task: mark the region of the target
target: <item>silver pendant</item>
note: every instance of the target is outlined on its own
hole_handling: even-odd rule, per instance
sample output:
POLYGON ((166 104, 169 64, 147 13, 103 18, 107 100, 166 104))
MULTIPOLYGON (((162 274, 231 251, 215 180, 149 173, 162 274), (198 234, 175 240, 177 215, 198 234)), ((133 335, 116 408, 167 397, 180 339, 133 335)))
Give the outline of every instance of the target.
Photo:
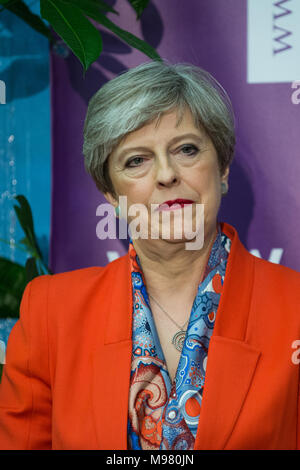
POLYGON ((177 350, 181 352, 183 348, 186 332, 186 330, 181 330, 177 332, 176 332, 172 339, 172 342, 177 350))

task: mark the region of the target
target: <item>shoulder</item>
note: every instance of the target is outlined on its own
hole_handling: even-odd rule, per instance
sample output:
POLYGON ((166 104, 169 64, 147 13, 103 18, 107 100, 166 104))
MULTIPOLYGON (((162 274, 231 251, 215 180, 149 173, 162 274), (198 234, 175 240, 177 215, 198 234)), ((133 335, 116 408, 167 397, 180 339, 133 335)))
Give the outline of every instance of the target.
POLYGON ((288 286, 299 289, 300 285, 300 273, 297 271, 282 265, 273 263, 264 259, 258 257, 249 252, 240 240, 237 230, 230 224, 223 222, 221 224, 222 231, 231 239, 232 245, 231 249, 235 252, 235 258, 234 269, 238 270, 238 269, 241 264, 246 269, 252 269, 254 266, 254 275, 256 279, 261 285, 263 287, 267 287, 268 285, 274 289, 274 287, 283 287, 288 286))
MULTIPOLYGON (((99 319, 106 310, 107 303, 111 297, 114 283, 118 281, 118 276, 122 275, 122 266, 126 265, 124 257, 119 258, 109 263, 105 267, 97 266, 84 268, 48 275, 38 276, 28 283, 23 294, 21 311, 23 316, 32 318, 31 323, 35 329, 42 323, 46 321, 48 324, 49 333, 55 338, 65 335, 74 324, 82 325, 83 318, 93 320, 93 318, 99 319)), ((53 344, 57 341, 52 340, 53 344)))
POLYGON ((264 278, 265 282, 269 281, 273 286, 277 285, 282 287, 286 285, 300 287, 300 273, 288 267, 278 264, 273 263, 269 261, 259 258, 249 253, 254 259, 254 263, 255 271, 256 275, 260 277, 260 278, 264 278))
POLYGON ((257 305, 265 306, 265 310, 271 310, 273 321, 276 316, 275 312, 277 311, 280 317, 280 321, 284 321, 287 315, 293 323, 296 322, 297 328, 300 326, 299 321, 300 289, 300 273, 292 269, 279 264, 276 264, 254 256, 249 253, 249 255, 254 257, 254 280, 252 293, 257 305))
POLYGON ((125 255, 109 263, 105 266, 96 266, 67 271, 59 273, 43 275, 37 277, 30 281, 26 289, 31 291, 34 295, 47 295, 54 295, 56 297, 72 295, 74 297, 81 295, 90 290, 97 285, 99 287, 105 287, 105 283, 110 283, 112 279, 116 276, 118 272, 126 262, 126 255, 125 255))

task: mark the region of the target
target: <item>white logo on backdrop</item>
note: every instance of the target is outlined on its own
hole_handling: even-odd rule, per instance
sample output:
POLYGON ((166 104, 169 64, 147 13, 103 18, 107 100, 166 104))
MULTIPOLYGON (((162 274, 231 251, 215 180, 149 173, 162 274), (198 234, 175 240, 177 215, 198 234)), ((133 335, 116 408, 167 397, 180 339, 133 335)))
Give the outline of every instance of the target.
POLYGON ((118 251, 107 251, 106 253, 108 260, 108 262, 111 262, 120 257, 120 255, 118 251))
POLYGON ((300 63, 299 59, 300 51, 300 0, 248 0, 248 10, 247 15, 248 23, 247 27, 248 47, 247 62, 248 60, 248 83, 264 83, 293 82, 300 74, 300 63))
MULTIPOLYGON (((283 253, 283 249, 281 248, 273 248, 270 253, 270 255, 268 261, 272 262, 273 263, 279 264, 281 260, 283 253)), ((258 249, 253 249, 249 251, 251 252, 250 253, 259 258, 263 258, 262 257, 258 249)))
POLYGON ((292 103, 296 105, 300 104, 300 80, 296 80, 298 81, 294 81, 291 85, 291 88, 294 89, 296 90, 292 93, 291 98, 292 103))

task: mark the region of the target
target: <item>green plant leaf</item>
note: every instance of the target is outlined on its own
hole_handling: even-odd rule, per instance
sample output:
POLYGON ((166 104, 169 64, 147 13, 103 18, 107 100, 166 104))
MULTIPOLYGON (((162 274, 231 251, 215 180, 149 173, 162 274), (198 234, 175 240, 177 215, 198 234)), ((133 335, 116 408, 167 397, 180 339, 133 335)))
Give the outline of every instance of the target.
POLYGON ((15 196, 21 207, 14 206, 15 211, 20 224, 26 236, 21 240, 19 246, 23 245, 26 249, 25 251, 30 254, 33 259, 34 257, 37 263, 39 275, 44 273, 53 274, 49 268, 46 265, 43 259, 41 251, 38 244, 36 236, 34 231, 34 227, 32 213, 29 203, 24 195, 19 195, 15 196))
POLYGON ((21 301, 22 295, 27 283, 27 279, 25 267, 0 256, 0 318, 5 318, 9 317, 14 318, 19 318, 19 306, 21 301))
POLYGON ((58 0, 40 0, 40 8, 41 16, 51 24, 53 28, 57 33, 61 37, 74 53, 83 65, 85 72, 93 62, 97 60, 102 50, 102 39, 100 33, 84 15, 81 10, 74 5, 58 0))
POLYGON ((142 13, 148 4, 149 2, 149 0, 128 0, 136 12, 137 14, 137 19, 139 19, 142 13))
POLYGON ((4 10, 5 8, 6 10, 6 5, 9 4, 8 6, 10 6, 20 1, 21 0, 0 0, 0 5, 4 6, 2 7, 4 8, 1 8, 0 12, 4 10))
POLYGON ((15 196, 21 207, 14 205, 14 208, 20 224, 24 232, 26 237, 20 242, 28 248, 29 252, 37 257, 42 258, 42 255, 38 245, 34 231, 32 212, 29 204, 25 196, 21 195, 15 196))
POLYGON ((19 0, 0 0, 0 5, 5 5, 9 3, 10 4, 12 4, 21 1, 19 0))
POLYGON ((32 212, 29 204, 25 196, 21 195, 18 195, 14 198, 19 202, 20 206, 20 209, 18 206, 14 206, 14 208, 19 210, 21 217, 21 221, 19 218, 19 221, 23 229, 28 237, 28 233, 33 234, 34 232, 34 228, 32 212))
POLYGON ((118 15, 120 14, 109 5, 105 2, 101 0, 63 0, 65 4, 66 3, 72 4, 79 7, 84 11, 85 6, 95 7, 96 8, 100 11, 101 10, 114 13, 118 15))
POLYGON ((0 382, 1 384, 1 380, 3 371, 3 364, 0 364, 0 382))
POLYGON ((31 11, 28 7, 24 2, 20 0, 16 1, 8 1, 2 0, 1 3, 5 8, 13 13, 27 23, 31 27, 38 32, 46 37, 52 43, 54 42, 54 38, 49 27, 45 24, 39 16, 31 12, 31 11))
POLYGON ((24 231, 26 235, 25 239, 22 239, 21 243, 25 245, 30 252, 31 253, 36 253, 37 255, 36 251, 35 242, 33 233, 29 228, 27 225, 26 215, 20 207, 16 206, 14 206, 15 211, 20 224, 24 231))
POLYGON ((25 237, 19 241, 21 242, 19 243, 23 244, 26 248, 26 252, 27 252, 32 255, 36 254, 35 253, 33 249, 32 244, 28 239, 29 238, 25 237))
POLYGON ((149 57, 154 60, 162 60, 161 58, 154 48, 145 42, 134 35, 120 28, 107 18, 104 14, 100 12, 98 7, 91 3, 95 2, 86 2, 78 0, 77 4, 80 9, 89 17, 93 19, 117 35, 121 39, 128 44, 135 48, 139 50, 149 57))
POLYGON ((36 277, 38 277, 40 274, 38 270, 35 258, 32 257, 27 259, 25 267, 26 272, 27 282, 29 282, 36 277))

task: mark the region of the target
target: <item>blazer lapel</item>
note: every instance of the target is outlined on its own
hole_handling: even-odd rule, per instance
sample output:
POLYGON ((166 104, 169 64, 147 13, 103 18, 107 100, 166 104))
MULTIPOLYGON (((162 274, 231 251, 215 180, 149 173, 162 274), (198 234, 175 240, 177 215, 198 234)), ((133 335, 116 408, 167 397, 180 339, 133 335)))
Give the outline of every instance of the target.
POLYGON ((224 449, 237 422, 251 384, 261 352, 247 343, 247 337, 251 322, 250 309, 254 276, 254 257, 250 255, 240 242, 237 233, 234 228, 223 222, 221 230, 233 240, 226 270, 226 274, 214 329, 209 346, 206 371, 201 410, 194 449, 201 450, 224 449))
POLYGON ((92 396, 94 411, 94 420, 99 449, 111 450, 115 449, 122 450, 127 450, 127 424, 132 346, 132 299, 129 255, 127 254, 110 264, 109 279, 108 285, 111 291, 102 293, 102 309, 103 313, 107 312, 106 323, 104 327, 104 343, 96 348, 93 358, 93 373, 92 396))
POLYGON ((213 335, 210 341, 204 389, 203 394, 202 405, 195 443, 194 449, 203 450, 224 449, 237 422, 253 378, 257 364, 260 352, 245 343, 227 338, 213 335))

